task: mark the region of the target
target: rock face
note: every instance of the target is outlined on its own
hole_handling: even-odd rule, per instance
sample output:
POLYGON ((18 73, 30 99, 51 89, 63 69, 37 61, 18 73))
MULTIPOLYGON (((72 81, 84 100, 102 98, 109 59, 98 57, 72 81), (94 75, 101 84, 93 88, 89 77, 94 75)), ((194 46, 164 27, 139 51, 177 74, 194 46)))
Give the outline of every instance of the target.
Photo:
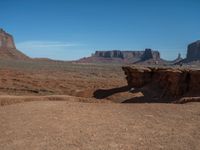
POLYGON ((140 89, 143 94, 149 99, 153 98, 158 100, 167 102, 171 102, 179 98, 186 97, 196 97, 200 96, 200 77, 199 79, 200 74, 200 70, 181 69, 169 68, 155 68, 151 67, 131 66, 124 66, 123 69, 127 77, 128 87, 133 88, 140 89))
POLYGON ((200 40, 198 41, 197 41, 193 43, 191 43, 188 47, 187 54, 187 58, 186 59, 188 62, 193 61, 195 61, 200 60, 200 40))
POLYGON ((159 59, 160 57, 160 55, 158 51, 152 51, 151 49, 147 49, 144 51, 122 51, 118 50, 108 51, 96 51, 94 55, 92 55, 96 57, 113 58, 129 59, 133 58, 134 59, 143 59, 141 60, 154 59, 152 58, 159 59))
POLYGON ((147 49, 144 51, 122 51, 118 50, 104 51, 97 51, 90 57, 79 60, 82 62, 96 62, 100 61, 103 62, 113 62, 128 63, 132 63, 141 61, 145 61, 151 59, 156 59, 154 60, 160 59, 160 53, 157 51, 152 51, 151 49, 147 49))
POLYGON ((3 59, 1 58, 6 59, 17 59, 24 60, 29 59, 28 57, 16 49, 14 41, 12 35, 11 35, 7 33, 2 29, 0 29, 0 58, 3 59))
POLYGON ((141 58, 142 61, 145 61, 151 59, 157 60, 160 59, 160 55, 159 52, 155 52, 150 49, 145 49, 145 50, 141 58))
POLYGON ((0 48, 14 48, 15 49, 16 48, 14 43, 12 35, 11 35, 7 33, 2 29, 0 29, 0 48))
POLYGON ((93 56, 97 57, 112 58, 119 58, 123 59, 124 57, 122 52, 118 50, 114 50, 112 51, 96 51, 94 55, 93 56))

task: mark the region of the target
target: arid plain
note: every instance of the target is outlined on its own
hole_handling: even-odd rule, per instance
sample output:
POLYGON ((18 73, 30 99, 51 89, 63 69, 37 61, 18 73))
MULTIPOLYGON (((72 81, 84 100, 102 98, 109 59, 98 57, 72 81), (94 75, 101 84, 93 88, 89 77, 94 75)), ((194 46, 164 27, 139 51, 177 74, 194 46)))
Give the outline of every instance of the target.
POLYGON ((195 60, 199 52, 200 42, 195 42, 189 47, 187 59, 183 59, 179 56, 176 60, 171 62, 161 59, 158 51, 153 51, 149 49, 142 51, 98 51, 90 57, 70 62, 52 60, 45 58, 31 58, 17 50, 12 36, 0 28, 0 150, 34 150, 38 149, 43 150, 67 150, 75 150, 79 149, 84 150, 104 150, 111 149, 115 150, 152 149, 171 149, 178 150, 199 149, 200 145, 200 105, 198 102, 200 99, 199 91, 200 85, 200 74, 198 60, 196 65, 187 62, 195 60), (136 61, 138 64, 133 65, 136 61), (187 63, 182 66, 182 63, 187 63))
POLYGON ((0 111, 0 146, 2 150, 17 149, 74 149, 114 149, 181 149, 179 150, 198 149, 200 146, 200 103, 177 104, 165 103, 139 103, 135 104, 122 102, 136 95, 129 92, 126 88, 127 82, 123 71, 120 64, 115 64, 110 65, 102 64, 82 64, 70 62, 51 62, 44 60, 19 61, 11 60, 0 60, 0 100, 1 104, 0 111), (99 99, 97 92, 104 93, 103 98, 99 99))

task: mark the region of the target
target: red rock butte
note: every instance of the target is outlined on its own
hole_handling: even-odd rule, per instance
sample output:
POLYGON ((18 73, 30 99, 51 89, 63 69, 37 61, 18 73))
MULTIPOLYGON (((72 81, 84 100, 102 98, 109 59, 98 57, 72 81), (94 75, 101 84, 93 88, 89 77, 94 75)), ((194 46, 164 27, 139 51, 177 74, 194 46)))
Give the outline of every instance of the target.
POLYGON ((26 60, 30 58, 18 50, 16 48, 13 37, 2 29, 0 29, 0 58, 3 59, 9 59, 22 60, 26 60))

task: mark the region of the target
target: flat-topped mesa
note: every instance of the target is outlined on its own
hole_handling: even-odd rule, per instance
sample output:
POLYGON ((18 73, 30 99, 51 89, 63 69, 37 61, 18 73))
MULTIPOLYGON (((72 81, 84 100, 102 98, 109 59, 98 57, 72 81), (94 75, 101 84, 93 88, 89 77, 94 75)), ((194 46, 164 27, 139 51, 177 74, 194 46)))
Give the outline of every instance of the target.
POLYGON ((170 101, 175 99, 185 97, 199 97, 200 95, 200 77, 199 79, 200 74, 200 70, 191 69, 164 68, 143 67, 141 66, 126 66, 122 68, 124 71, 127 77, 126 77, 129 87, 132 88, 141 89, 141 90, 147 97, 148 98, 167 99, 167 101, 172 102, 170 101))
POLYGON ((7 33, 2 29, 0 29, 0 48, 14 48, 15 49, 16 48, 14 42, 12 35, 11 35, 7 33))
POLYGON ((195 42, 194 42, 189 45, 188 44, 187 57, 186 59, 189 63, 191 61, 195 61, 200 60, 200 40, 199 40, 195 42))
POLYGON ((146 49, 144 52, 144 50, 139 51, 127 50, 113 50, 97 51, 89 57, 85 57, 79 60, 78 61, 78 62, 85 63, 120 63, 125 64, 142 63, 151 63, 155 64, 155 62, 159 62, 161 61, 160 54, 158 51, 154 51, 150 49, 146 49))
POLYGON ((111 58, 122 58, 123 59, 124 58, 123 55, 122 51, 118 50, 115 50, 111 51, 96 51, 94 55, 92 55, 98 57, 111 58))
POLYGON ((96 51, 94 55, 93 56, 97 57, 110 58, 114 58, 129 59, 133 58, 134 59, 139 59, 143 60, 152 59, 160 59, 160 53, 158 51, 154 51, 150 49, 146 49, 145 51, 124 51, 118 50, 102 51, 96 51))

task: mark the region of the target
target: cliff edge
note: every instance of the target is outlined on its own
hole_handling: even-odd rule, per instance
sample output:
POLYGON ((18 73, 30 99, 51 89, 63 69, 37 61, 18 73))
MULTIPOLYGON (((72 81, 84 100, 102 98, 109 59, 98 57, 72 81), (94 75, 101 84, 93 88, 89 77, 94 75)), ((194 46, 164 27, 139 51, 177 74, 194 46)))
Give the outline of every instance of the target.
POLYGON ((156 68, 152 67, 132 66, 125 66, 121 68, 125 71, 127 81, 130 88, 135 89, 132 91, 138 91, 142 92, 144 96, 143 98, 147 98, 147 102, 152 100, 155 102, 174 102, 178 100, 179 102, 184 100, 182 98, 188 97, 189 98, 198 99, 199 101, 200 93, 200 77, 199 79, 200 74, 200 70, 198 69, 175 68, 156 68))

